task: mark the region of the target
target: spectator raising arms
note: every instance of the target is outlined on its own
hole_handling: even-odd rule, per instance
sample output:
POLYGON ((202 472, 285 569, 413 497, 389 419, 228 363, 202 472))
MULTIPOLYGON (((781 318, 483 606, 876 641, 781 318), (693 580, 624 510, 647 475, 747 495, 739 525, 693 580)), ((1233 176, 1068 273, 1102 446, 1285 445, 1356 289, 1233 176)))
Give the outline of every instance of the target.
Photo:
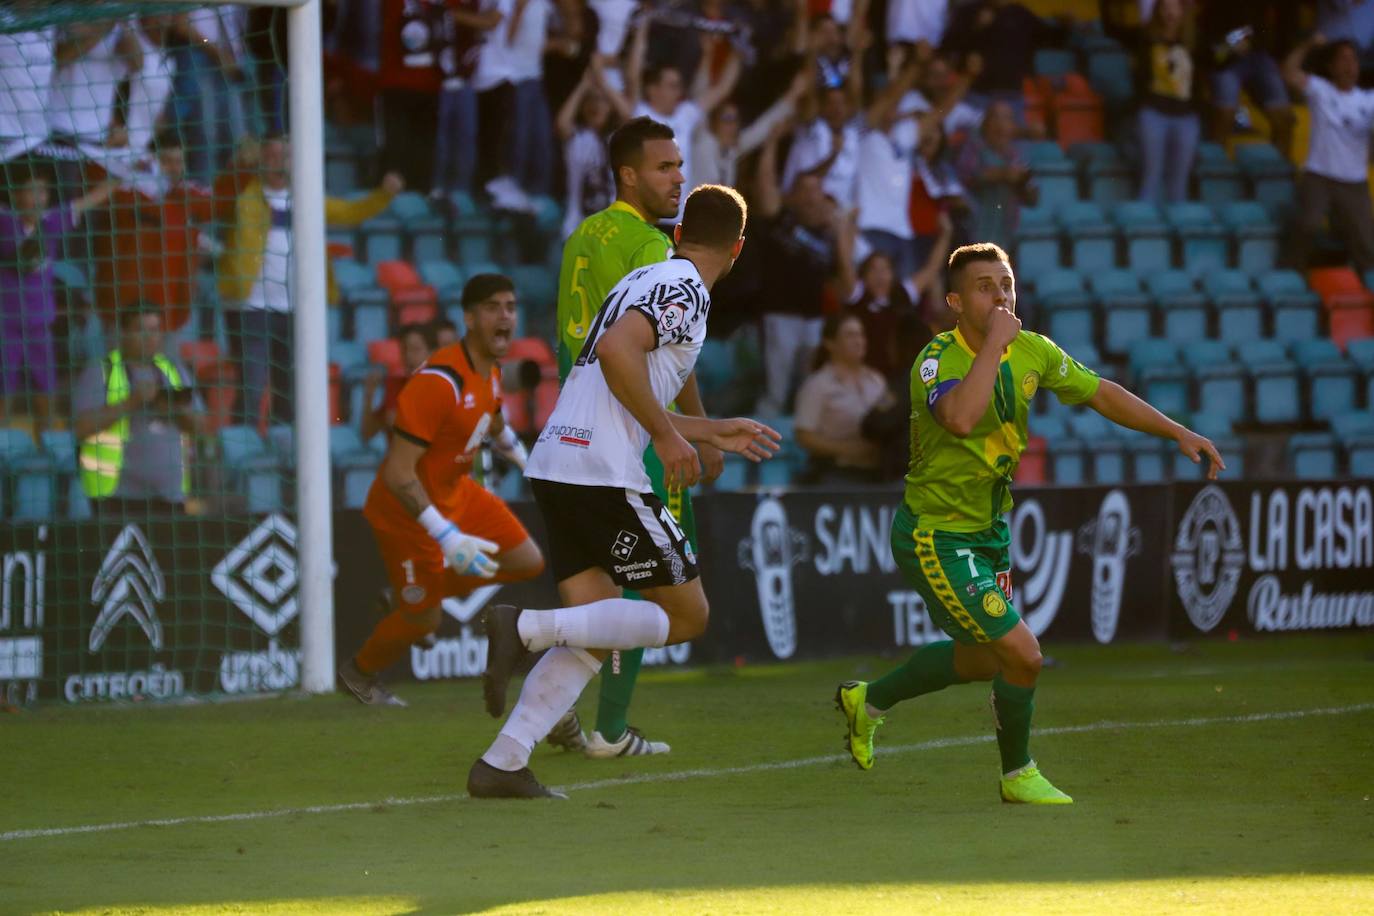
POLYGON ((877 444, 864 438, 862 432, 864 418, 874 409, 888 406, 895 401, 882 375, 865 364, 867 342, 863 324, 857 315, 841 313, 826 317, 821 333, 822 343, 815 356, 813 370, 798 392, 794 422, 798 444, 811 456, 811 481, 819 484, 876 483, 882 456, 877 444))
POLYGON ((1293 49, 1284 62, 1284 76, 1291 89, 1305 97, 1312 117, 1308 157, 1299 182, 1297 226, 1293 255, 1299 268, 1306 268, 1312 237, 1321 231, 1328 217, 1349 246, 1354 263, 1361 273, 1374 267, 1374 220, 1367 181, 1370 133, 1374 126, 1374 91, 1356 88, 1360 66, 1355 46, 1348 41, 1330 45, 1327 56, 1327 78, 1303 72, 1302 61, 1312 49, 1325 43, 1320 33, 1293 49))
POLYGON ((617 125, 628 116, 628 104, 624 96, 606 83, 599 61, 594 56, 578 85, 565 101, 557 116, 556 129, 563 144, 566 175, 566 202, 562 235, 564 239, 571 235, 584 218, 609 206, 616 196, 607 153, 607 140, 617 125))
POLYGON ((0 415, 9 415, 13 395, 29 393, 36 439, 49 425, 51 402, 58 383, 53 327, 57 314, 53 262, 59 258, 63 237, 75 228, 84 213, 106 201, 116 186, 107 180, 73 202, 52 207, 48 181, 35 167, 11 164, 5 169, 10 191, 10 210, 0 209, 0 415))
POLYGON ((1255 105, 1263 109, 1270 124, 1272 142, 1286 158, 1292 158, 1292 144, 1295 119, 1278 64, 1270 50, 1276 30, 1269 25, 1288 6, 1298 6, 1290 0, 1207 0, 1201 7, 1199 24, 1203 46, 1210 51, 1210 79, 1213 110, 1213 139, 1222 145, 1230 141, 1242 90, 1246 91, 1255 105))
POLYGON ((876 251, 867 256, 859 266, 857 283, 848 301, 849 309, 863 324, 867 341, 866 363, 888 379, 910 372, 910 361, 903 362, 901 342, 903 333, 920 338, 920 343, 914 349, 918 351, 932 337, 920 319, 917 307, 919 296, 913 281, 899 278, 890 257, 876 251))

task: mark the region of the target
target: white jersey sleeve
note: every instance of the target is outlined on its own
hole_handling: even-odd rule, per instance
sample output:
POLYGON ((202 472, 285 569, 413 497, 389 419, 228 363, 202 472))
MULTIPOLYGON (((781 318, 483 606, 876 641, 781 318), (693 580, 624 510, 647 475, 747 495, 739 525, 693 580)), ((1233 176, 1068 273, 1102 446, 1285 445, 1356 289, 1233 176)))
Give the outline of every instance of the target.
POLYGON ((675 399, 694 366, 705 337, 710 304, 709 293, 692 262, 678 257, 631 272, 613 288, 595 319, 549 420, 530 454, 526 477, 592 486, 610 486, 648 492, 649 484, 642 456, 650 440, 647 432, 608 388, 595 348, 605 332, 619 320, 642 320, 628 314, 635 311, 652 325, 656 340, 655 346, 646 356, 650 384, 658 402, 666 407, 675 399))

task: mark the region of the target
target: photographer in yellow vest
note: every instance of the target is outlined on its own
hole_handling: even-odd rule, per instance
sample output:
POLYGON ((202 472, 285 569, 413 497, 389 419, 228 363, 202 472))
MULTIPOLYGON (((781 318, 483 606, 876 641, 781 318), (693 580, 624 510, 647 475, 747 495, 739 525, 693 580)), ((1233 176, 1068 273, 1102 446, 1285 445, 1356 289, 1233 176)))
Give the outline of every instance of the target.
POLYGON ((185 367, 163 353, 165 335, 161 310, 139 306, 120 310, 118 317, 118 346, 103 359, 87 367, 77 381, 73 397, 74 428, 79 444, 79 472, 83 488, 97 513, 137 518, 149 515, 181 514, 190 491, 190 458, 194 435, 207 431, 203 406, 191 388, 192 377, 185 367))

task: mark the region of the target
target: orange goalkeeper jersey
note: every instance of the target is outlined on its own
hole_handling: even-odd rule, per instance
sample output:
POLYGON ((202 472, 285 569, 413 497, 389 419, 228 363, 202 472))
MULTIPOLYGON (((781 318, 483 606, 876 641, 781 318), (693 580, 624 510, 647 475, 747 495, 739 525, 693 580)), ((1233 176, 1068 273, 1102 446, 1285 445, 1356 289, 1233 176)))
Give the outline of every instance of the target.
MULTIPOLYGON (((471 471, 475 453, 501 409, 501 383, 499 366, 494 365, 487 377, 476 373, 463 341, 437 351, 405 384, 397 400, 393 433, 427 448, 416 465, 416 474, 433 504, 446 516, 454 510, 457 484, 471 471)), ((363 512, 370 522, 388 527, 419 525, 390 491, 379 473, 371 486, 363 512)))

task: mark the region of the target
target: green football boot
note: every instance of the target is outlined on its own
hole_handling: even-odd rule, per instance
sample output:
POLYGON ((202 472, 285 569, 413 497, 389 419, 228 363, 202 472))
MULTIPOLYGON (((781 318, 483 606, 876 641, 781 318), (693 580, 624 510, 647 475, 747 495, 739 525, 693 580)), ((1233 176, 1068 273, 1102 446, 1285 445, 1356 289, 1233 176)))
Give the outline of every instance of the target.
POLYGON ((1073 799, 1050 783, 1032 762, 1013 776, 1004 776, 1000 781, 1000 791, 1002 802, 1007 803, 1046 805, 1065 805, 1073 803, 1073 799))
POLYGON ((867 770, 872 768, 874 761, 873 739, 877 726, 884 722, 884 717, 872 718, 866 712, 866 698, 868 683, 861 681, 847 681, 838 686, 835 697, 836 707, 844 714, 847 724, 846 747, 855 763, 860 769, 867 770))

